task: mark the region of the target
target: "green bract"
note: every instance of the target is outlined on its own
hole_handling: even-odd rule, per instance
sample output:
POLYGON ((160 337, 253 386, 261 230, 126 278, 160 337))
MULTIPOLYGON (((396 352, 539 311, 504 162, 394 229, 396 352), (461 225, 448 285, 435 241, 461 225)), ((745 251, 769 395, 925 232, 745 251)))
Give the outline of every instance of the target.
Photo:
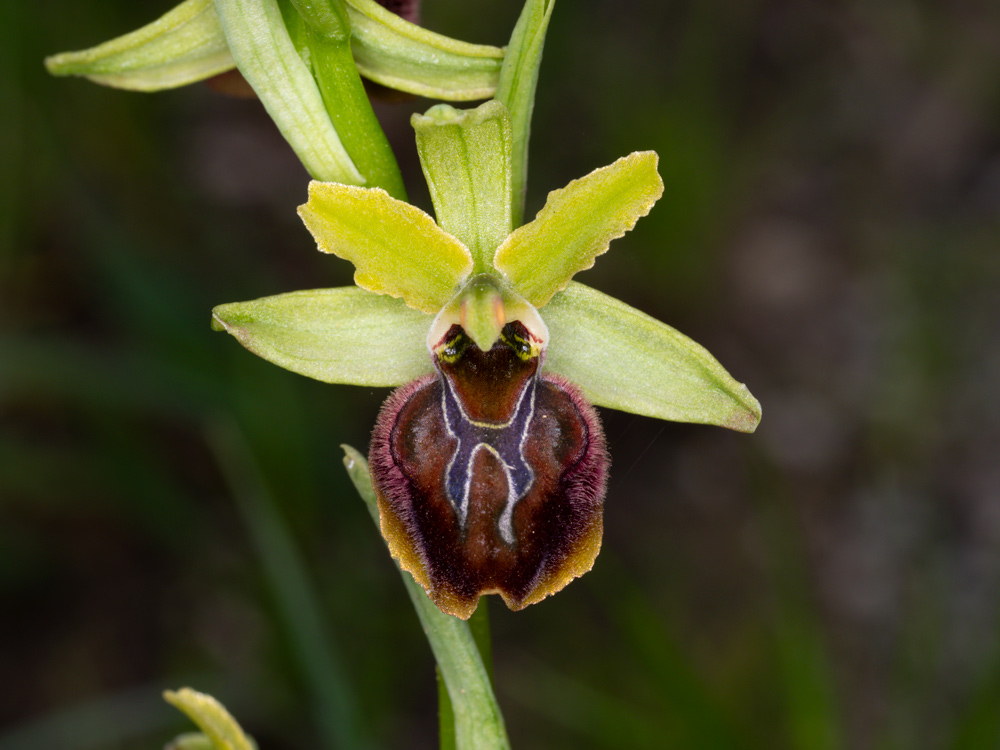
POLYGON ((468 112, 441 105, 414 119, 421 162, 429 183, 438 221, 378 190, 312 183, 308 202, 299 210, 321 249, 353 261, 359 288, 298 292, 215 308, 214 324, 234 334, 245 347, 282 367, 329 382, 397 386, 433 370, 424 340, 439 310, 462 322, 484 352, 494 342, 504 319, 490 319, 495 308, 522 316, 537 306, 549 335, 544 370, 568 377, 595 404, 663 419, 712 424, 752 433, 760 418, 760 403, 702 347, 670 327, 621 302, 570 280, 648 212, 662 191, 654 152, 635 153, 552 192, 536 219, 511 233, 510 122, 506 108, 495 100, 468 112), (404 304, 383 295, 401 297, 404 304))

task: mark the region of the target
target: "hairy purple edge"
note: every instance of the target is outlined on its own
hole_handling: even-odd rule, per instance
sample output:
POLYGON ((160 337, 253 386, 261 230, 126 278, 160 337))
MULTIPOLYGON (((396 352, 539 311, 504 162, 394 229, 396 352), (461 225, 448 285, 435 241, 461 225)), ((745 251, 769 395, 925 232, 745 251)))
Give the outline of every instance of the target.
MULTIPOLYGON (((409 481, 394 461, 391 452, 391 433, 400 411, 412 395, 438 378, 436 372, 421 377, 394 390, 382 405, 372 432, 369 450, 369 464, 376 496, 397 510, 407 529, 413 527, 412 504, 409 481)), ((427 577, 428 565, 424 550, 410 540, 410 546, 420 560, 423 577, 427 577)), ((387 538, 380 514, 383 536, 387 538)))

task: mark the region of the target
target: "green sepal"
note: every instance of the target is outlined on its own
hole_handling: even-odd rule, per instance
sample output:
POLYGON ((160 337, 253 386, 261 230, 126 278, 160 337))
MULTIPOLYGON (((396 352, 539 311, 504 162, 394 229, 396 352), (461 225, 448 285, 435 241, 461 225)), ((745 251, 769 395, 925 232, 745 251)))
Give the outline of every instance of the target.
POLYGON ((520 226, 523 219, 531 120, 545 36, 556 0, 527 0, 516 24, 508 46, 494 99, 505 105, 510 112, 515 145, 512 155, 512 175, 511 188, 512 194, 513 226, 520 226))
MULTIPOLYGON (((340 40, 345 28, 350 29, 351 49, 360 74, 388 87, 418 95, 453 101, 466 101, 491 97, 496 90, 504 57, 502 48, 467 43, 428 31, 399 17, 370 0, 351 0, 347 7, 341 2, 311 3, 299 0, 294 5, 312 29, 328 40, 340 40)), ((186 0, 159 19, 139 29, 89 49, 53 55, 45 60, 49 72, 58 76, 84 76, 97 83, 123 89, 153 92, 194 83, 236 68, 213 0, 186 0)))
POLYGON ((496 47, 466 43, 426 30, 395 15, 372 0, 348 0, 348 12, 352 28, 352 47, 358 69, 362 75, 382 85, 421 96, 454 101, 464 101, 489 98, 496 90, 505 51, 496 47))
POLYGON ((393 198, 381 189, 371 189, 314 181, 309 184, 309 201, 298 208, 298 213, 315 239, 320 250, 351 261, 356 267, 354 279, 358 286, 373 292, 402 298, 409 306, 427 313, 437 312, 455 295, 462 281, 471 273, 473 263, 468 249, 459 241, 436 225, 431 217, 416 207, 393 198))
POLYGON ((489 101, 474 110, 459 110, 444 104, 435 105, 423 115, 415 114, 410 120, 416 132, 417 148, 439 225, 464 243, 471 251, 477 273, 495 273, 492 263, 496 250, 512 230, 510 193, 512 136, 509 114, 503 105, 495 101, 489 101))
POLYGON ((317 179, 360 185, 366 182, 348 154, 325 109, 323 99, 309 69, 300 56, 286 28, 277 0, 215 0, 216 8, 232 55, 240 71, 257 94, 268 113, 311 175, 317 179))
POLYGON ((257 750, 255 745, 245 734, 239 725, 219 701, 210 696, 185 687, 177 691, 164 691, 163 696, 166 701, 184 713, 198 726, 211 742, 215 750, 257 750))
POLYGON ((718 425, 742 432, 754 432, 761 416, 761 406, 745 386, 733 379, 711 354, 701 346, 672 328, 609 296, 573 281, 564 292, 558 294, 539 312, 549 329, 550 339, 544 367, 568 378, 579 386, 587 398, 596 405, 667 420, 718 425))
POLYGON ((212 0, 186 0, 156 20, 132 32, 86 50, 58 54, 47 58, 45 64, 49 72, 56 76, 82 75, 97 83, 119 88, 141 91, 153 91, 183 86, 226 71, 235 67, 212 0))
POLYGON ((397 387, 433 370, 425 340, 432 318, 406 306, 401 301, 353 287, 291 292, 250 301, 219 305, 213 309, 212 329, 229 332, 246 348, 266 360, 286 369, 324 382, 379 387, 397 387))
POLYGON ((545 205, 533 221, 515 230, 496 251, 494 264, 523 296, 538 308, 545 305, 555 293, 563 289, 577 272, 592 267, 597 256, 607 251, 610 242, 632 229, 638 219, 646 215, 663 192, 663 183, 657 172, 658 157, 654 151, 634 153, 570 183, 564 188, 550 192, 545 205))

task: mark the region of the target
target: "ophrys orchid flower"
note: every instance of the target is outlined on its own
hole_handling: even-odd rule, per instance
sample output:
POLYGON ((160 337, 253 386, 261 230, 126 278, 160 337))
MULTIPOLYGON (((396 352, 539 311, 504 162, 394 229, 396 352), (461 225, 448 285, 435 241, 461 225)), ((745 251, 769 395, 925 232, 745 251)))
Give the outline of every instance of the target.
POLYGON ((356 287, 298 292, 215 308, 213 320, 250 350, 283 367, 328 382, 400 387, 385 402, 373 434, 369 457, 385 537, 392 553, 443 611, 467 619, 484 593, 499 593, 513 610, 541 600, 591 568, 599 550, 608 460, 601 425, 592 404, 670 420, 715 424, 750 433, 760 420, 760 404, 706 350, 673 329, 604 294, 570 280, 649 211, 662 192, 655 152, 636 152, 552 192, 536 219, 518 228, 512 227, 511 126, 506 107, 494 101, 463 112, 442 104, 414 118, 418 148, 438 219, 377 189, 314 181, 300 214, 322 250, 353 262, 356 287))

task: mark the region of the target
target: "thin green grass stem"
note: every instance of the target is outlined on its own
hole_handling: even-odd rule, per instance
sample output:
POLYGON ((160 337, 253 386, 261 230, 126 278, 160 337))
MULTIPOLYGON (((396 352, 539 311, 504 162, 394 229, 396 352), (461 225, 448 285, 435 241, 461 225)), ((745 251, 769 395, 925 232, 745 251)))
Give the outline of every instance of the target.
POLYGON ((245 438, 234 422, 219 422, 208 426, 208 441, 236 502, 263 570, 300 671, 312 696, 313 710, 326 748, 363 748, 371 745, 361 728, 351 688, 333 641, 327 635, 329 629, 321 614, 318 598, 296 544, 262 476, 245 438))

